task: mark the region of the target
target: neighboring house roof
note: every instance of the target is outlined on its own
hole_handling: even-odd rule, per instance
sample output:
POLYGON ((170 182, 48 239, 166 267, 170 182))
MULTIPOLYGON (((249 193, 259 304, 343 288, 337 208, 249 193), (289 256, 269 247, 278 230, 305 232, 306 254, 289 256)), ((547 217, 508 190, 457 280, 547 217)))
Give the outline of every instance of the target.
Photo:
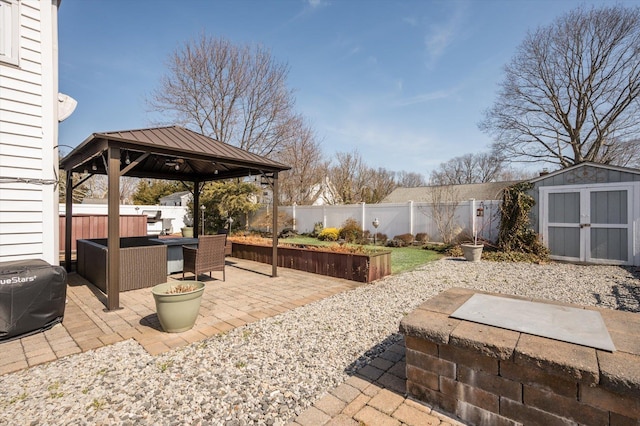
POLYGON ((81 203, 84 204, 107 204, 108 202, 109 201, 105 198, 90 198, 86 197, 84 198, 83 198, 81 203))
POLYGON ((186 196, 191 196, 191 192, 189 191, 179 191, 181 192, 176 192, 160 198, 159 201, 161 205, 166 202, 175 201, 182 201, 182 199, 186 196))
POLYGON ((434 202, 434 194, 439 191, 452 189, 449 197, 447 195, 447 201, 455 202, 462 201, 466 201, 470 199, 483 200, 500 200, 502 197, 502 190, 521 181, 504 181, 502 182, 495 182, 471 184, 417 187, 411 188, 397 188, 382 201, 382 203, 401 203, 410 201, 421 202, 434 202))

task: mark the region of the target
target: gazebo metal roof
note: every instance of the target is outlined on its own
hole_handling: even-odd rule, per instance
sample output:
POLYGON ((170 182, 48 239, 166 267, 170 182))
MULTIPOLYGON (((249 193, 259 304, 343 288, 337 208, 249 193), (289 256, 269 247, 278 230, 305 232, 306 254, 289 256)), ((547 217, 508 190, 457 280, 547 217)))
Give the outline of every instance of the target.
MULTIPOLYGON (((202 184, 209 181, 243 177, 250 175, 261 175, 273 184, 273 229, 277 231, 277 203, 278 173, 289 169, 290 167, 239 148, 232 146, 179 126, 169 126, 144 129, 94 133, 60 161, 60 168, 67 172, 66 199, 65 256, 65 265, 68 271, 71 266, 71 239, 73 174, 79 174, 83 176, 77 186, 93 175, 98 174, 108 175, 108 260, 107 283, 107 309, 119 309, 119 260, 120 256, 119 231, 119 180, 120 176, 174 180, 194 183, 194 232, 198 235, 199 213, 199 197, 202 184)), ((273 234, 273 259, 277 259, 277 232, 273 234)), ((277 263, 272 263, 272 275, 277 277, 277 263)))
POLYGON ((136 164, 132 167, 127 167, 126 176, 189 181, 199 180, 206 181, 246 176, 250 173, 256 174, 289 170, 288 166, 236 147, 210 138, 179 126, 164 127, 97 133, 93 134, 61 160, 61 169, 78 173, 89 172, 93 174, 107 174, 104 155, 109 147, 120 148, 122 165, 136 164))

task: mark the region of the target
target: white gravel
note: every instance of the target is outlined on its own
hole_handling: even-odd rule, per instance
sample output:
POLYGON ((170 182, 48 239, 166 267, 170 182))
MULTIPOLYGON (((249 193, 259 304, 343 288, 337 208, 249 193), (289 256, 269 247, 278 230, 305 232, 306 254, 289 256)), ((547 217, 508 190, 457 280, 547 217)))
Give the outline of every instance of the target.
POLYGON ((427 265, 415 271, 394 276, 331 297, 156 357, 150 355, 133 340, 123 342, 0 377, 0 424, 42 425, 77 424, 210 424, 214 425, 283 424, 309 406, 325 392, 343 382, 351 371, 359 368, 400 338, 397 332, 400 319, 421 303, 439 292, 454 286, 640 312, 640 286, 638 272, 633 269, 610 266, 584 266, 556 263, 543 265, 486 262, 472 263, 451 259, 445 259, 427 265))

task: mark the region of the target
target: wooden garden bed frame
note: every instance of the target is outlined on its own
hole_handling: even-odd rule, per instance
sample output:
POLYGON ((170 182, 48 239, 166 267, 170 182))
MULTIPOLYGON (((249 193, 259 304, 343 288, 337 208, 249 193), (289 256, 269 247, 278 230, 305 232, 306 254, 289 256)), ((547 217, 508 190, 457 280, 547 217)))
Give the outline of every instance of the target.
MULTIPOLYGON (((368 283, 391 274, 391 251, 382 251, 368 254, 360 253, 344 253, 295 247, 279 246, 277 254, 277 266, 323 275, 360 282, 368 283)), ((272 246, 233 242, 232 244, 232 257, 254 261, 268 264, 272 264, 272 246)))

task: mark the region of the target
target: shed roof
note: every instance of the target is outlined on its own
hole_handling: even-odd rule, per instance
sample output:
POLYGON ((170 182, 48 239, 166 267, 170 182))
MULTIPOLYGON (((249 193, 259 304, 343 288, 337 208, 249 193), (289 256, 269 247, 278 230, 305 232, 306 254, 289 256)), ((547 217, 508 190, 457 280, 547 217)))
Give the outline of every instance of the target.
POLYGON ((503 189, 521 181, 503 181, 501 182, 496 182, 469 184, 453 185, 441 185, 420 187, 408 188, 397 188, 382 201, 382 203, 399 203, 411 201, 420 202, 434 202, 434 193, 447 187, 451 188, 451 199, 448 201, 465 201, 470 199, 483 200, 498 200, 502 198, 502 193, 503 189))
MULTIPOLYGON (((597 169, 622 173, 625 173, 633 175, 640 175, 640 169, 612 165, 599 163, 587 162, 582 162, 566 168, 562 168, 551 172, 542 174, 539 176, 530 180, 534 184, 541 181, 550 180, 558 176, 569 173, 581 175, 583 181, 589 181, 602 183, 609 181, 606 179, 602 180, 602 177, 592 176, 592 173, 589 173, 588 169, 597 169)), ((575 182, 578 183, 585 183, 583 182, 575 182)))

